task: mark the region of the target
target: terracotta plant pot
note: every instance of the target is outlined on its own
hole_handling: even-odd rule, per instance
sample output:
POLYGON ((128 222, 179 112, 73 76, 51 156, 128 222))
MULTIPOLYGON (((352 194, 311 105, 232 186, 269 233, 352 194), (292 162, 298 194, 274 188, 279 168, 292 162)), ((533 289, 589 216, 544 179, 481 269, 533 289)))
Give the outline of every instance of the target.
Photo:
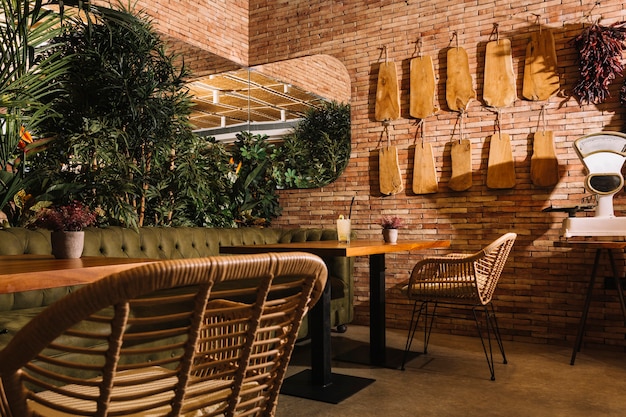
POLYGON ((84 245, 84 231, 56 231, 51 233, 52 254, 58 259, 72 259, 81 257, 84 245))
POLYGON ((383 229, 383 237, 385 242, 390 243, 396 243, 397 241, 398 233, 398 229, 383 229))

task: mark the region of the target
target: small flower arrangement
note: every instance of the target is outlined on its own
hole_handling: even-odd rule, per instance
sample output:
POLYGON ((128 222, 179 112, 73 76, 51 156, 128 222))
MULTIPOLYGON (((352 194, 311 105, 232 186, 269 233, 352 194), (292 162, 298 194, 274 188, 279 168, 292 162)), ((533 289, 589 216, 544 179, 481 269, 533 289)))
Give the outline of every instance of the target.
POLYGON ((403 226, 403 219, 399 217, 395 216, 383 216, 380 221, 380 225, 381 225, 383 229, 397 229, 403 226))
POLYGON ((39 211, 32 225, 36 227, 42 228, 54 231, 81 231, 86 227, 95 224, 97 216, 90 208, 78 201, 74 201, 66 205, 54 205, 43 208, 39 211))

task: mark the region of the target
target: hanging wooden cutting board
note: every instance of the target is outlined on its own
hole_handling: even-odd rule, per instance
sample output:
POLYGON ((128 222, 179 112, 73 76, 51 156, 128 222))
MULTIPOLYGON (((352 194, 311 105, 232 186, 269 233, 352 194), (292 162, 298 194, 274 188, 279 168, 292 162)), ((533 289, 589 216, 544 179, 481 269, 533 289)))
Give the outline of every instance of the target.
POLYGON ((506 107, 512 105, 517 98, 516 93, 515 75, 513 67, 511 44, 509 39, 502 38, 498 40, 488 42, 486 48, 484 71, 484 75, 483 98, 487 106, 498 108, 506 107))
POLYGON ((470 140, 466 139, 453 142, 451 148, 451 156, 452 170, 451 177, 448 183, 449 188, 455 191, 464 191, 468 189, 472 186, 472 170, 471 147, 470 140))
POLYGON ((436 193, 438 190, 438 185, 436 176, 436 172, 431 143, 422 143, 416 145, 415 150, 412 189, 415 194, 425 194, 436 193))
POLYGON ((378 121, 394 120, 400 118, 400 100, 398 83, 395 63, 391 61, 381 62, 379 69, 376 94, 375 107, 375 119, 378 121))
POLYGON ((554 38, 551 30, 547 29, 541 29, 543 30, 531 33, 531 38, 527 46, 525 60, 522 95, 525 99, 536 101, 542 101, 547 100, 558 92, 560 88, 560 79, 557 70, 557 58, 554 38))
POLYGON ((552 131, 535 132, 533 139, 533 154, 531 158, 531 163, 530 174, 532 183, 537 186, 546 187, 553 186, 557 184, 559 180, 559 171, 558 161, 556 155, 552 131))
POLYGON ((499 132, 491 136, 490 141, 487 178, 487 187, 493 189, 503 189, 514 188, 516 181, 516 177, 509 134, 499 132))
POLYGON ((410 104, 409 113, 411 117, 422 119, 426 118, 432 115, 438 110, 434 104, 435 91, 436 87, 433 62, 430 56, 424 56, 411 59, 410 64, 410 104))
POLYGON ((399 166, 397 148, 394 146, 387 146, 379 149, 379 176, 380 192, 385 195, 392 195, 401 192, 404 188, 401 174, 399 166))
POLYGON ((476 99, 476 93, 474 89, 470 72, 467 53, 463 48, 457 47, 452 47, 447 52, 446 94, 446 100, 449 110, 464 112, 467 108, 472 99, 476 99))

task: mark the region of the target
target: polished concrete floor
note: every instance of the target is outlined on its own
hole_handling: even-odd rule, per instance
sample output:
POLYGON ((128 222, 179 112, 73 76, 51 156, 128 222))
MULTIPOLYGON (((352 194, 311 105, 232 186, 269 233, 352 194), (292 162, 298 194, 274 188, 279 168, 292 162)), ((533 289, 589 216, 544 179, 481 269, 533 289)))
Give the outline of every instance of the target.
MULTIPOLYGON (((578 355, 574 366, 570 365, 571 348, 504 341, 508 364, 503 364, 499 353, 494 352, 496 381, 491 381, 486 361, 478 338, 433 334, 427 355, 419 356, 408 363, 405 370, 384 369, 333 361, 333 372, 375 379, 373 383, 338 404, 325 403, 281 394, 276 415, 282 417, 334 416, 343 417, 393 416, 490 417, 555 417, 626 416, 626 353, 612 352, 584 349, 578 355)), ((338 354, 368 340, 368 328, 351 325, 345 334, 333 334, 333 354, 338 354)), ((308 346, 304 344, 296 348, 287 375, 292 375, 306 368, 309 360, 308 346)), ((403 331, 387 330, 387 346, 403 348, 405 335, 403 331)), ((418 351, 421 347, 416 339, 413 349, 418 351)))

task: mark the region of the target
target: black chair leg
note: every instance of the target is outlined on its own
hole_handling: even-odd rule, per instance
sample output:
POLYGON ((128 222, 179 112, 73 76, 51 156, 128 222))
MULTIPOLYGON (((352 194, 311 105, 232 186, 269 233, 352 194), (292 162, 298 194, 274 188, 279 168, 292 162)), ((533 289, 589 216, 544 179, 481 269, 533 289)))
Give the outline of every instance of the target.
POLYGON ((407 359, 408 353, 410 350, 415 333, 424 307, 424 302, 421 303, 418 310, 418 301, 415 301, 414 304, 406 342, 401 366, 401 370, 405 370, 405 364, 407 359))
POLYGON ((497 321, 495 311, 492 304, 490 312, 487 306, 474 306, 472 309, 478 332, 491 375, 491 380, 495 380, 495 370, 491 337, 492 330, 495 338, 503 358, 503 363, 506 364, 507 362, 497 321), (479 318, 476 310, 481 307, 485 315, 487 336, 487 345, 485 343, 479 318))
POLYGON ((428 302, 425 303, 424 330, 424 354, 427 354, 429 342, 436 314, 438 303, 439 302, 435 301, 433 306, 433 310, 431 314, 428 313, 428 302), (431 318, 429 325, 428 320, 429 314, 431 318))
POLYGON ((495 337, 502 356, 503 362, 503 364, 507 364, 508 362, 506 357, 502 340, 499 328, 497 321, 497 317, 495 313, 495 309, 491 303, 491 313, 490 318, 493 320, 492 325, 492 329, 493 327, 495 337))

